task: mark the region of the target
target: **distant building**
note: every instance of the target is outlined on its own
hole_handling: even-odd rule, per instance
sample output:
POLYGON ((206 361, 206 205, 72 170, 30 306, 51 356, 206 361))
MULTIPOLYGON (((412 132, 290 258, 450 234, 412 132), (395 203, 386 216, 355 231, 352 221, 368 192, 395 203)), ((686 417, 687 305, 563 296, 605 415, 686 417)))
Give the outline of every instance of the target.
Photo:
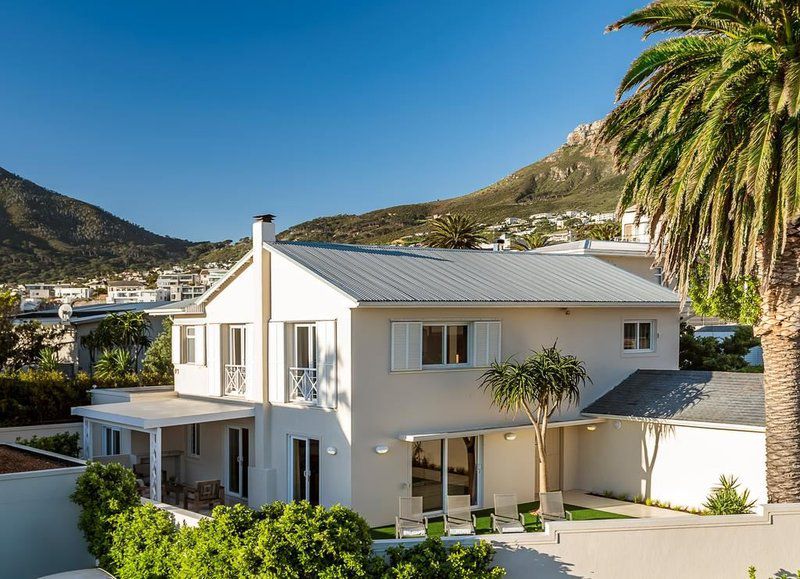
POLYGON ((189 286, 196 285, 199 276, 193 273, 173 271, 165 271, 160 274, 156 281, 156 287, 162 289, 170 289, 176 286, 189 286))
POLYGON ((203 285, 177 285, 169 287, 169 301, 178 301, 189 300, 200 297, 207 290, 207 286, 203 285))
POLYGON ((228 270, 223 268, 208 268, 200 271, 199 276, 200 281, 201 285, 207 286, 207 287, 211 286, 221 279, 227 274, 228 270))
POLYGON ((169 301, 169 290, 157 288, 155 289, 147 289, 143 283, 134 281, 113 281, 108 283, 108 292, 106 302, 110 304, 122 304, 145 303, 160 301, 169 301))
POLYGON ((650 220, 649 216, 642 214, 637 219, 637 208, 635 206, 627 208, 623 215, 621 223, 622 227, 622 241, 646 243, 650 243, 650 220))
POLYGON ((508 217, 504 219, 504 224, 510 226, 524 225, 527 222, 523 219, 516 217, 508 217))
POLYGON ((90 287, 64 286, 56 285, 53 289, 55 298, 60 300, 63 302, 68 302, 80 299, 88 299, 92 297, 93 291, 90 287))
POLYGON ((48 300, 52 298, 54 285, 52 284, 30 284, 25 286, 25 291, 28 298, 43 300, 48 300))
POLYGON ((615 212, 608 212, 604 213, 593 214, 590 218, 590 221, 596 223, 604 222, 609 221, 614 221, 616 216, 615 212))

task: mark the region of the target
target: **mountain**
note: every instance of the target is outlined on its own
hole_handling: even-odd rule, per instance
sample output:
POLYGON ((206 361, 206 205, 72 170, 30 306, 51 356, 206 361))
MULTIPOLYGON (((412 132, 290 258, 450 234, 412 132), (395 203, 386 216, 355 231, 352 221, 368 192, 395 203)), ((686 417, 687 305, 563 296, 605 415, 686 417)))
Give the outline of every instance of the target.
POLYGON ((58 279, 118 272, 134 268, 145 268, 185 259, 192 253, 198 253, 210 244, 199 244, 155 234, 95 206, 57 193, 0 168, 0 282, 52 281, 58 279))
POLYGON ((407 235, 425 231, 427 219, 436 214, 453 213, 470 214, 486 224, 495 224, 507 217, 527 217, 535 213, 575 210, 585 210, 591 212, 606 212, 614 209, 626 176, 616 171, 611 147, 599 141, 600 121, 589 124, 580 125, 569 134, 565 143, 550 155, 525 167, 482 189, 459 197, 415 204, 400 205, 368 212, 361 215, 340 215, 317 218, 291 227, 280 235, 282 240, 329 241, 348 243, 387 243, 407 235))

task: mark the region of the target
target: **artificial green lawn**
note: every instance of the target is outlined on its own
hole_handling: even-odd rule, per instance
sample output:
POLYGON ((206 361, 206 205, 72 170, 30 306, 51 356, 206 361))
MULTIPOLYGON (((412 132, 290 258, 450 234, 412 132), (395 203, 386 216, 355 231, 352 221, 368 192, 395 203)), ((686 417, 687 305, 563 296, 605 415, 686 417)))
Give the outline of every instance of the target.
MULTIPOLYGON (((565 509, 571 512, 574 520, 622 519, 630 517, 624 515, 606 512, 578 506, 565 505, 565 509)), ((527 532, 537 532, 542 530, 538 517, 532 514, 538 507, 539 503, 537 502, 519 504, 519 511, 525 515, 525 527, 527 532)), ((490 515, 494 510, 490 508, 474 511, 477 521, 476 534, 488 534, 492 532, 490 515)), ((438 537, 444 534, 443 516, 429 518, 428 537, 438 537)), ((395 534, 394 524, 371 529, 372 539, 395 539, 395 534)))

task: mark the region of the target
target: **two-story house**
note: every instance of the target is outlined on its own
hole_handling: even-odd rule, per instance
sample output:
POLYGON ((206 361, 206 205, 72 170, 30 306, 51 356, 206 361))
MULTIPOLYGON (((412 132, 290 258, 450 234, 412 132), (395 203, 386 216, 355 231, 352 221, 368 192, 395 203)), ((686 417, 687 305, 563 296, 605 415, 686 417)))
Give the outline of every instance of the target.
POLYGON ((253 249, 197 301, 174 314, 173 355, 176 370, 174 391, 96 393, 95 405, 73 409, 84 418, 84 454, 129 455, 145 467, 152 498, 162 500, 165 479, 188 483, 215 478, 223 484, 227 499, 258 505, 268 501, 306 499, 314 503, 350 505, 376 525, 393 521, 399 495, 422 495, 427 512, 441 511, 446 494, 470 494, 475 507, 491 505, 493 492, 516 492, 520 500, 532 500, 537 492, 535 438, 526 417, 499 413, 479 385, 483 372, 494 361, 552 344, 583 359, 591 377, 579 406, 566 409, 552 420, 549 438, 550 479, 552 488, 604 490, 596 484, 642 485, 642 479, 620 480, 602 453, 631 452, 631 445, 642 444, 642 431, 628 416, 622 429, 606 404, 602 415, 585 416, 580 410, 608 393, 642 368, 675 373, 678 367, 679 299, 672 291, 592 257, 528 253, 277 242, 271 215, 259 217, 253 227, 253 249), (624 448, 614 448, 618 436, 627 436, 624 448))

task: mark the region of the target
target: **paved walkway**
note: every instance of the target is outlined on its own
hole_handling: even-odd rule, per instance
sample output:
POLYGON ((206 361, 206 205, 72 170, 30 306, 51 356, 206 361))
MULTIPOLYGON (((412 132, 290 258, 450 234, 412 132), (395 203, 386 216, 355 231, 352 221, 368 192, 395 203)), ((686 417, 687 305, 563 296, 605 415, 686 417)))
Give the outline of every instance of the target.
POLYGON ((624 515, 636 518, 654 518, 677 517, 693 516, 692 514, 680 511, 622 501, 616 499, 592 495, 580 490, 564 491, 564 502, 568 504, 624 515))

